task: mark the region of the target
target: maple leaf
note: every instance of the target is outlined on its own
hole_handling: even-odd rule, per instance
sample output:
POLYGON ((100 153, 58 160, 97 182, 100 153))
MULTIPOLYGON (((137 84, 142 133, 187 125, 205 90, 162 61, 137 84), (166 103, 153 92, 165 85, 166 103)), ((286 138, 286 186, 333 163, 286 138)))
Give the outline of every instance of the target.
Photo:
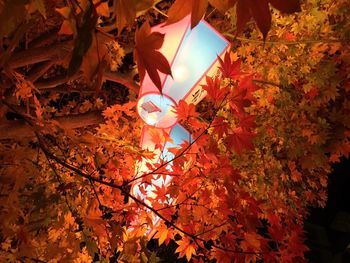
POLYGON ((251 103, 251 101, 250 100, 246 98, 247 92, 247 90, 245 89, 241 89, 237 88, 233 90, 233 91, 230 95, 229 99, 229 103, 232 109, 238 113, 243 113, 244 111, 244 107, 248 107, 251 103))
POLYGON ((225 96, 225 91, 224 89, 220 87, 220 79, 217 77, 212 78, 208 76, 206 76, 206 85, 202 85, 202 88, 207 91, 209 97, 214 101, 220 103, 223 99, 225 96))
POLYGON ((26 12, 26 1, 17 0, 13 0, 11 1, 0 1, 0 15, 1 19, 0 28, 0 39, 9 34, 18 27, 18 25, 24 21, 26 17, 25 10, 26 12))
POLYGON ((304 252, 309 251, 309 248, 305 245, 304 244, 302 238, 302 226, 298 226, 300 225, 296 226, 292 226, 291 233, 287 241, 288 243, 288 249, 291 255, 303 258, 304 256, 304 252))
POLYGON ((42 118, 42 115, 43 111, 39 101, 36 96, 35 94, 33 97, 36 110, 35 108, 35 111, 36 115, 39 120, 43 119, 42 118))
POLYGON ((213 121, 211 126, 213 127, 215 132, 218 134, 219 138, 222 138, 224 134, 227 134, 229 128, 229 124, 223 117, 219 116, 217 116, 213 121))
POLYGON ((168 21, 167 19, 166 25, 167 25, 178 22, 179 21, 189 14, 191 14, 191 28, 194 28, 200 21, 203 17, 206 11, 208 4, 208 0, 176 0, 174 4, 171 7, 168 12, 168 21))
POLYGON ((260 238, 261 240, 261 238, 257 233, 253 232, 248 232, 244 234, 244 239, 241 243, 241 247, 245 250, 254 249, 252 250, 256 251, 260 250, 261 244, 260 238))
POLYGON ((127 26, 131 26, 134 22, 138 13, 148 9, 152 7, 154 1, 150 0, 114 0, 114 12, 116 17, 116 21, 115 21, 117 29, 118 29, 118 36, 120 35, 123 29, 127 26))
POLYGON ((300 12, 301 10, 300 4, 300 0, 290 0, 286 1, 276 0, 269 0, 269 1, 272 5, 274 7, 283 13, 290 14, 294 13, 295 12, 300 12))
POLYGON ((223 14, 227 13, 225 12, 236 4, 237 0, 209 0, 209 3, 214 7, 219 10, 219 11, 223 14))
POLYGON ((83 18, 83 22, 81 26, 78 30, 77 37, 75 40, 74 47, 71 58, 69 64, 68 71, 68 75, 71 76, 75 74, 79 69, 83 61, 84 56, 89 49, 93 41, 93 35, 97 20, 97 16, 93 5, 89 2, 89 3, 84 11, 83 18))
POLYGON ((168 245, 170 241, 170 240, 174 238, 173 230, 167 227, 163 224, 158 228, 158 232, 155 234, 154 238, 158 238, 158 242, 159 246, 165 242, 166 245, 168 245))
POLYGON ((177 115, 177 118, 179 122, 188 120, 188 119, 192 117, 197 118, 198 116, 198 114, 195 109, 195 105, 191 103, 192 104, 187 104, 186 101, 182 100, 180 100, 177 107, 176 107, 175 111, 177 115))
POLYGON ((237 24, 237 29, 238 33, 242 32, 247 22, 252 18, 254 19, 260 31, 263 35, 263 39, 265 40, 268 32, 271 27, 271 15, 269 5, 269 1, 277 9, 284 13, 291 13, 300 11, 300 5, 299 0, 282 1, 280 0, 238 0, 236 8, 237 24))
POLYGON ((132 25, 136 17, 136 12, 135 7, 133 3, 133 1, 127 0, 115 0, 114 3, 114 12, 116 16, 116 26, 118 30, 118 36, 126 25, 132 25))
POLYGON ((140 76, 140 79, 143 80, 147 71, 149 76, 161 93, 162 90, 161 83, 158 71, 162 72, 162 73, 171 75, 171 69, 169 63, 165 57, 158 50, 162 47, 164 40, 164 34, 157 32, 151 32, 150 24, 146 21, 137 32, 136 30, 135 39, 136 44, 135 48, 134 53, 140 76))
POLYGON ((254 102, 255 100, 254 94, 253 93, 259 89, 259 86, 256 85, 253 80, 254 80, 253 75, 248 75, 239 81, 238 87, 240 90, 244 90, 244 88, 247 92, 245 98, 249 100, 250 102, 254 102))
POLYGON ((238 114, 240 126, 243 128, 241 129, 250 130, 256 127, 255 120, 256 116, 255 115, 243 114, 238 114))
POLYGON ((226 52, 223 61, 218 55, 219 64, 220 62, 220 66, 219 68, 221 72, 223 77, 226 78, 237 79, 237 76, 241 75, 242 73, 240 70, 241 61, 239 60, 233 62, 231 59, 230 52, 226 52))
POLYGON ((252 149, 254 148, 252 141, 253 137, 254 139, 255 134, 251 132, 245 131, 242 128, 238 127, 240 128, 236 128, 232 134, 230 134, 226 137, 226 141, 227 145, 232 147, 235 152, 239 155, 245 150, 252 149))
POLYGON ((179 253, 179 258, 186 256, 187 261, 190 261, 192 255, 196 255, 196 247, 197 247, 188 237, 184 237, 180 240, 175 242, 180 246, 176 249, 175 253, 179 253))

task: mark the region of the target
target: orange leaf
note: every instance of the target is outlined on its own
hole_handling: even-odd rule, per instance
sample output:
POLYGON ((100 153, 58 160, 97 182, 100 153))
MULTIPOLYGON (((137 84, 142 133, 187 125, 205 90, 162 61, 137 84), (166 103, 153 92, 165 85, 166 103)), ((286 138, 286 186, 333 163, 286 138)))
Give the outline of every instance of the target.
POLYGON ((179 253, 179 258, 180 258, 186 255, 187 262, 188 260, 189 262, 192 256, 192 255, 196 255, 195 249, 196 251, 196 245, 193 243, 192 243, 190 239, 186 237, 183 237, 182 239, 176 242, 179 246, 176 250, 175 253, 179 253))
POLYGON ((286 1, 276 0, 269 0, 269 1, 272 5, 274 7, 283 13, 291 14, 292 13, 301 11, 300 2, 299 0, 290 0, 286 1))
POLYGON ((236 8, 237 24, 237 29, 238 33, 243 31, 245 25, 252 18, 254 19, 260 31, 263 35, 264 40, 265 39, 271 26, 271 14, 269 6, 269 2, 277 9, 284 13, 291 13, 300 11, 300 5, 299 0, 290 0, 286 1, 276 0, 238 0, 236 8))
POLYGON ((260 236, 254 232, 249 232, 244 234, 244 239, 241 243, 241 247, 245 250, 249 250, 249 248, 256 250, 260 250, 261 243, 260 242, 260 236))
POLYGON ((70 35, 74 34, 74 29, 73 31, 72 26, 69 20, 64 20, 58 33, 58 34, 63 35, 70 35))
POLYGON ((102 2, 96 7, 96 11, 98 15, 108 17, 109 15, 109 11, 108 2, 102 2))
POLYGON ((154 238, 158 238, 158 242, 159 246, 165 242, 167 245, 170 241, 170 240, 174 238, 173 231, 165 226, 166 225, 161 225, 154 237, 154 238))

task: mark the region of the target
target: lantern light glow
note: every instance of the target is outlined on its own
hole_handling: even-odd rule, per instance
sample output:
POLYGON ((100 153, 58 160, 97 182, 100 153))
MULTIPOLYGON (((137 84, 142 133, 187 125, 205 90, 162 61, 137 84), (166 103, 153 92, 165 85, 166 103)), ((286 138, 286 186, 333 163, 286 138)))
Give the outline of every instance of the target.
MULTIPOLYGON (((162 85, 162 94, 157 88, 146 73, 141 85, 137 107, 138 113, 147 125, 143 126, 141 141, 141 148, 150 150, 155 152, 156 156, 151 160, 143 160, 137 163, 137 172, 136 177, 145 173, 150 172, 149 164, 155 164, 160 161, 163 162, 170 162, 166 168, 171 172, 171 161, 175 156, 167 149, 174 148, 180 148, 185 141, 191 142, 191 134, 177 122, 177 117, 174 110, 178 102, 182 99, 189 103, 198 104, 206 95, 206 91, 201 88, 201 85, 205 84, 205 75, 212 76, 216 74, 218 63, 218 56, 222 57, 226 51, 230 50, 230 43, 213 28, 203 20, 195 27, 191 30, 191 17, 187 16, 179 22, 165 26, 162 24, 152 28, 152 32, 159 32, 165 34, 162 48, 159 51, 164 55, 171 65, 172 72, 172 76, 159 72, 162 85), (151 129, 148 125, 160 129, 169 134, 172 141, 160 143, 162 149, 155 149, 155 142, 152 141, 151 129)), ((168 185, 171 179, 170 176, 154 176, 151 180, 151 184, 142 187, 146 192, 146 197, 140 189, 140 181, 137 180, 132 189, 133 194, 145 200, 156 197, 153 191, 155 186, 168 185)))

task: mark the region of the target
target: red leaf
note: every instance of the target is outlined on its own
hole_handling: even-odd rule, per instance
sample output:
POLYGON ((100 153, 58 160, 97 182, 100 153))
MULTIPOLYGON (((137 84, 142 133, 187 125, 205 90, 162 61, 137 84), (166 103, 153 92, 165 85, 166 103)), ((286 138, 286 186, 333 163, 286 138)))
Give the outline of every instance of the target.
POLYGON ((240 121, 240 125, 242 128, 243 129, 247 130, 251 130, 251 129, 256 127, 255 120, 256 115, 240 114, 238 116, 240 121))
POLYGON ((272 227, 276 226, 280 227, 281 226, 280 221, 280 216, 277 215, 273 213, 269 213, 268 215, 267 213, 267 218, 269 222, 272 227))
POLYGON ((271 15, 268 3, 268 0, 250 0, 251 5, 250 8, 253 17, 256 22, 259 29, 262 32, 264 41, 266 38, 267 34, 271 27, 271 15))
POLYGON ((222 117, 221 116, 217 116, 213 121, 211 126, 214 128, 214 132, 218 134, 219 138, 222 138, 224 134, 228 134, 227 133, 229 126, 228 122, 222 117))
POLYGON ((233 62, 231 61, 230 52, 226 52, 223 61, 219 56, 218 58, 220 65, 220 67, 219 68, 224 78, 228 78, 237 79, 237 76, 241 75, 242 73, 240 70, 241 61, 239 60, 233 62))
POLYGON ((194 28, 200 21, 203 17, 206 11, 208 3, 208 0, 176 0, 174 4, 171 7, 168 12, 168 19, 166 23, 166 25, 178 22, 179 21, 189 14, 191 14, 191 28, 194 28))
POLYGON ((198 115, 198 114, 195 109, 195 105, 191 103, 192 104, 187 104, 184 100, 180 100, 177 107, 176 106, 175 112, 177 113, 177 117, 179 122, 188 120, 191 117, 195 117, 195 119, 198 115))
POLYGON ((246 98, 247 92, 247 90, 245 89, 241 89, 237 88, 235 89, 234 89, 230 97, 230 101, 229 102, 230 105, 233 110, 239 113, 243 113, 244 111, 244 107, 248 107, 251 103, 249 99, 246 98))
POLYGON ((202 85, 202 88, 207 91, 208 95, 212 100, 220 103, 224 98, 225 96, 225 90, 220 87, 220 80, 218 77, 214 77, 214 79, 210 77, 206 76, 206 80, 207 84, 206 85, 202 85))
POLYGON ((269 30, 271 26, 271 14, 269 6, 269 2, 277 9, 284 13, 291 13, 300 11, 300 5, 299 0, 242 0, 238 0, 236 8, 237 24, 237 32, 239 33, 243 31, 244 27, 249 20, 253 17, 260 31, 262 32, 264 40, 265 40, 269 30))
POLYGON ((192 0, 192 4, 191 21, 191 28, 194 28, 200 21, 203 17, 206 11, 208 4, 208 0, 192 0))
POLYGON ((283 13, 291 14, 292 13, 301 11, 300 2, 299 0, 269 0, 269 1, 272 5, 274 7, 283 13))
POLYGON ((227 13, 225 12, 236 4, 237 0, 209 0, 209 3, 214 7, 219 10, 219 11, 223 14, 227 13))
POLYGON ((157 32, 152 32, 148 22, 147 22, 142 25, 140 29, 136 31, 135 40, 136 44, 134 53, 136 62, 138 67, 141 80, 143 80, 145 76, 146 70, 149 75, 151 79, 161 93, 162 90, 161 83, 158 71, 159 71, 165 74, 171 74, 171 69, 169 63, 165 57, 158 50, 162 47, 164 40, 164 34, 157 32))
POLYGON ((252 15, 250 10, 249 1, 250 0, 238 0, 236 8, 237 24, 237 33, 241 33, 243 31, 244 27, 249 20, 251 19, 252 15))
POLYGON ((192 255, 196 255, 196 251, 197 247, 195 243, 193 243, 188 237, 184 237, 180 240, 175 242, 179 245, 175 252, 175 253, 179 253, 179 258, 186 256, 187 261, 190 261, 192 255))
POLYGON ((227 145, 232 147, 234 152, 236 152, 239 156, 244 150, 253 149, 253 145, 252 140, 255 135, 251 132, 245 131, 240 128, 236 128, 233 133, 229 135, 226 137, 226 141, 227 145))
POLYGON ((118 35, 120 35, 124 27, 128 25, 132 25, 135 19, 136 15, 135 5, 133 3, 129 3, 133 1, 120 0, 116 0, 114 4, 114 12, 116 15, 116 19, 115 23, 118 30, 118 35))
POLYGON ((240 80, 239 85, 240 86, 238 86, 240 90, 247 90, 246 97, 244 97, 252 102, 256 101, 255 100, 255 96, 254 98, 253 93, 259 89, 259 85, 258 87, 253 81, 253 75, 249 75, 240 80))

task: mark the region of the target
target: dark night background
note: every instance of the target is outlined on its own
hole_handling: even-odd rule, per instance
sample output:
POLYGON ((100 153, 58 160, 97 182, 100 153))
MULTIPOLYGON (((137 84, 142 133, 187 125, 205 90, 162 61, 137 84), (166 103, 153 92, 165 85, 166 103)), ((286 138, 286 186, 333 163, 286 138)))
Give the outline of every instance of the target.
POLYGON ((328 197, 326 208, 310 208, 310 214, 305 223, 305 230, 307 239, 306 243, 311 250, 306 254, 306 258, 311 262, 320 263, 350 263, 350 172, 350 159, 343 159, 341 162, 334 165, 332 174, 329 176, 328 197))

